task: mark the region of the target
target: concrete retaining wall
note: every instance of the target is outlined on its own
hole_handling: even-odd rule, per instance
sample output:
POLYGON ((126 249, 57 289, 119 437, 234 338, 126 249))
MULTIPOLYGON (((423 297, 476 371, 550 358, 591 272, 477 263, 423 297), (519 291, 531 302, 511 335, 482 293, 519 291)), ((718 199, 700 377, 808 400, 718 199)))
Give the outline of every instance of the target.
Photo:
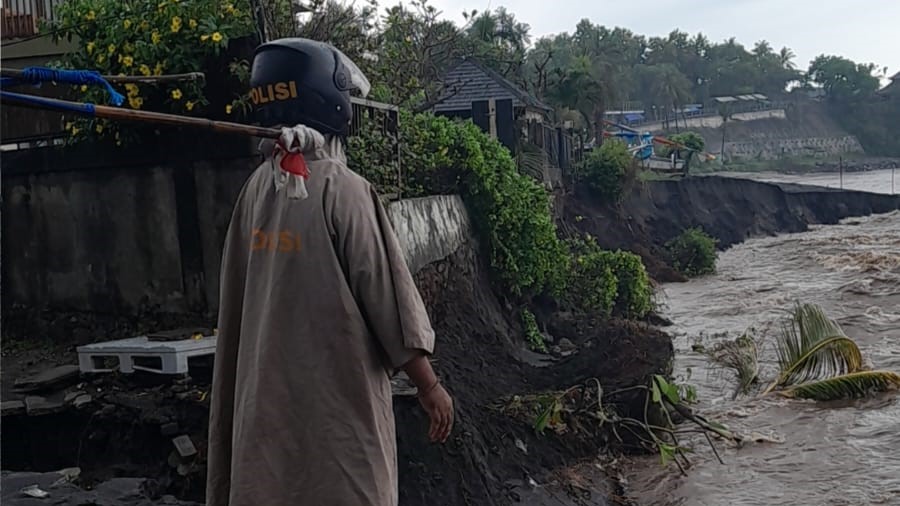
MULTIPOLYGON (((155 311, 211 314, 216 312, 221 248, 237 193, 258 162, 252 155, 211 160, 153 161, 134 167, 134 156, 83 157, 69 150, 50 156, 31 153, 4 154, 2 186, 2 282, 4 307, 14 304, 66 310, 128 313, 155 311)), ((391 203, 387 210, 414 271, 451 254, 467 240, 470 228, 467 213, 459 196, 442 196, 391 203)))

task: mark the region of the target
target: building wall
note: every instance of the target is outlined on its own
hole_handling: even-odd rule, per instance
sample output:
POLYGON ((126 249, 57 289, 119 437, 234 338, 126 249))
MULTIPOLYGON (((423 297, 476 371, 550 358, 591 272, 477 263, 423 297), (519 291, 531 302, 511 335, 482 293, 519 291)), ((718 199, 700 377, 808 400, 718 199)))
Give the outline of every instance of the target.
MULTIPOLYGON (((2 182, 2 281, 4 305, 20 304, 33 307, 102 312, 136 313, 143 310, 211 314, 217 311, 221 249, 234 202, 245 180, 259 162, 253 154, 209 160, 185 155, 179 160, 148 160, 135 152, 91 157, 69 150, 55 156, 19 153, 4 162, 2 182), (147 161, 135 164, 135 154, 147 161)), ((387 209, 414 272, 453 253, 467 240, 470 226, 460 197, 440 196, 392 203, 387 209)))

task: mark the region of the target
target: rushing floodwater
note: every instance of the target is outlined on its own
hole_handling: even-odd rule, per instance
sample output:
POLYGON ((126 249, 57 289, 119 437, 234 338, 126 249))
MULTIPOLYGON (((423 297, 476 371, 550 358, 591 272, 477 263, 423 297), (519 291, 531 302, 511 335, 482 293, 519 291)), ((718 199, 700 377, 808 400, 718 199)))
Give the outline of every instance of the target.
MULTIPOLYGON (((683 478, 674 468, 662 470, 657 457, 631 461, 625 471, 630 493, 640 505, 718 506, 797 505, 900 505, 900 395, 887 394, 863 401, 824 403, 787 400, 776 397, 756 398, 755 393, 732 400, 735 383, 730 373, 711 365, 703 355, 690 351, 700 336, 706 346, 721 338, 714 335, 726 331, 731 339, 753 326, 765 340, 760 358, 762 383, 774 379, 775 358, 771 339, 778 330, 778 322, 795 301, 818 303, 857 341, 865 357, 876 368, 900 372, 900 211, 885 215, 845 220, 841 225, 815 227, 806 233, 750 240, 719 255, 717 274, 686 283, 664 285, 665 312, 675 325, 668 330, 676 336, 676 375, 690 375, 690 382, 697 386, 703 413, 743 434, 756 434, 759 440, 739 450, 718 445, 726 465, 720 465, 703 441, 694 441, 693 466, 683 478)), ((890 193, 889 178, 887 189, 865 179, 874 173, 844 175, 844 183, 890 193)))
POLYGON ((723 173, 723 175, 772 182, 801 183, 836 188, 889 194, 894 193, 900 193, 900 169, 893 170, 888 169, 865 172, 844 173, 842 181, 839 173, 834 172, 805 174, 805 175, 782 174, 771 172, 747 173, 723 173))

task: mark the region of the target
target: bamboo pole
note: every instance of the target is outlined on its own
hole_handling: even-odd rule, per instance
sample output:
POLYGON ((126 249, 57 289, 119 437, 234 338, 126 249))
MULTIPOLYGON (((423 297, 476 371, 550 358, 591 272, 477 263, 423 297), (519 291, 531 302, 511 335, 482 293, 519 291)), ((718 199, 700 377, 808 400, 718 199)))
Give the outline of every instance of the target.
MULTIPOLYGON (((201 72, 193 72, 189 73, 175 74, 155 76, 116 76, 106 75, 100 76, 105 80, 111 83, 144 83, 148 84, 174 82, 205 80, 205 74, 201 72)), ((0 68, 0 77, 15 78, 20 78, 24 76, 24 71, 19 69, 0 68)))
POLYGON ((163 113, 126 109, 108 106, 87 104, 57 99, 33 96, 3 91, 0 95, 0 103, 31 108, 48 109, 113 120, 150 123, 202 128, 222 133, 229 133, 268 138, 278 138, 281 134, 281 130, 250 125, 163 113))

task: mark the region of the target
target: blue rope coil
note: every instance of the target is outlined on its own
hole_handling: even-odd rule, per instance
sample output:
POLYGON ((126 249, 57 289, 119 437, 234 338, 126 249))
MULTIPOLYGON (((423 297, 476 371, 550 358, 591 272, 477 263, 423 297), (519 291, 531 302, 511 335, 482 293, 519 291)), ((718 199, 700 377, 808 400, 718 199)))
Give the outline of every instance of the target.
POLYGON ((103 78, 99 72, 86 70, 75 70, 57 69, 42 67, 29 67, 24 69, 21 78, 4 78, 0 84, 4 86, 18 82, 25 82, 36 85, 45 82, 57 82, 76 85, 93 85, 104 86, 109 94, 111 102, 118 106, 124 102, 125 97, 114 89, 110 83, 103 78))

